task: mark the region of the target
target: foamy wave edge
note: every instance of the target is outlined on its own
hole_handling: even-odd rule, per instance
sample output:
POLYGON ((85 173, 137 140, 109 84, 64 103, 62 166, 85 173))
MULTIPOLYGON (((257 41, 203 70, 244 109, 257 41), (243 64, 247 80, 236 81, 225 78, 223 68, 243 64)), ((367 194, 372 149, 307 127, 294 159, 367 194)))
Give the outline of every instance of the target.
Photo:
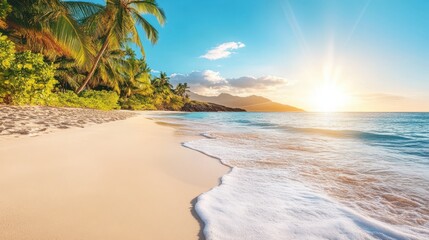
MULTIPOLYGON (((324 199, 328 201, 333 202, 339 206, 338 208, 358 226, 368 233, 372 235, 375 239, 398 240, 418 240, 419 238, 392 228, 386 224, 382 222, 376 220, 369 217, 364 216, 358 213, 352 209, 342 205, 341 203, 326 198, 324 199)), ((236 167, 231 166, 225 162, 219 157, 201 150, 197 147, 192 145, 200 141, 198 140, 195 140, 182 143, 182 146, 187 148, 198 152, 217 160, 222 164, 230 168, 231 170, 220 178, 219 185, 212 188, 206 192, 199 195, 195 204, 194 208, 197 214, 203 223, 204 223, 203 232, 205 239, 212 239, 209 233, 209 229, 211 224, 210 217, 203 207, 201 206, 200 201, 205 197, 212 191, 222 186, 223 178, 230 174, 236 167)), ((209 133, 201 133, 200 135, 207 139, 217 139, 209 133)))

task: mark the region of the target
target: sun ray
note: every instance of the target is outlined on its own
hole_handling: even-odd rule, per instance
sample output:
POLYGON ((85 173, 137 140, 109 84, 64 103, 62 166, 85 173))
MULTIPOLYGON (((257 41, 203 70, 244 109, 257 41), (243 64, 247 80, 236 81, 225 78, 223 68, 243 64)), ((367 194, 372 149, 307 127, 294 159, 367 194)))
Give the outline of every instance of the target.
POLYGON ((284 5, 283 3, 282 7, 290 27, 292 30, 296 38, 299 45, 306 56, 310 56, 310 50, 308 46, 307 42, 301 29, 300 25, 297 20, 295 13, 289 1, 287 0, 286 0, 284 5))
POLYGON ((360 23, 368 8, 372 1, 373 0, 368 0, 362 9, 360 13, 347 38, 345 44, 347 45, 353 36, 355 31, 360 23))

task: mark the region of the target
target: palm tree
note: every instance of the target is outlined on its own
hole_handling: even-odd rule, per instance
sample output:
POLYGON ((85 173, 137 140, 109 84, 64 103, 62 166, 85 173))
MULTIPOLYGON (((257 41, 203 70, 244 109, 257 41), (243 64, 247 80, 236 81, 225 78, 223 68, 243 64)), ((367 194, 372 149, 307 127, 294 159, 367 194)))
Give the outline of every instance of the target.
POLYGON ((153 79, 152 79, 151 83, 154 89, 154 100, 155 104, 154 105, 159 109, 169 109, 171 102, 172 98, 173 100, 176 95, 173 92, 173 86, 169 83, 169 78, 165 72, 161 72, 159 76, 153 79))
POLYGON ((187 94, 189 87, 187 84, 188 83, 180 83, 176 86, 175 90, 175 94, 176 94, 182 97, 187 98, 188 96, 187 94))
POLYGON ((141 15, 146 14, 150 14, 155 16, 160 24, 163 25, 165 21, 165 16, 163 10, 159 8, 155 0, 107 0, 106 7, 101 11, 83 20, 84 23, 89 31, 97 36, 101 45, 90 70, 85 80, 76 92, 79 93, 83 91, 93 76, 99 64, 102 57, 109 47, 116 49, 123 47, 125 42, 130 41, 138 45, 144 54, 144 50, 137 29, 137 25, 140 25, 144 30, 148 39, 154 44, 158 41, 158 31, 141 15))
POLYGON ((79 66, 76 62, 75 60, 69 58, 63 57, 58 57, 60 58, 56 58, 53 62, 55 67, 55 77, 59 82, 59 90, 64 91, 70 89, 75 89, 79 86, 79 82, 85 78, 84 72, 79 66))
POLYGON ((87 2, 51 0, 7 0, 12 7, 12 11, 6 19, 7 28, 5 30, 10 39, 16 43, 19 50, 29 49, 37 52, 41 52, 46 56, 53 58, 60 56, 70 56, 74 58, 81 67, 91 59, 91 45, 88 37, 83 32, 79 25, 77 18, 86 18, 102 10, 103 6, 87 2))
POLYGON ((152 89, 150 79, 150 74, 151 70, 148 66, 144 58, 142 59, 137 59, 134 52, 129 48, 125 50, 126 54, 126 58, 123 62, 122 65, 121 81, 119 82, 121 93, 121 97, 127 98, 135 94, 139 94, 143 96, 147 95, 152 93, 152 89))
POLYGON ((152 80, 152 84, 155 89, 155 92, 161 94, 167 94, 171 92, 171 89, 174 87, 170 84, 169 79, 169 78, 165 72, 161 72, 159 77, 155 78, 152 80))

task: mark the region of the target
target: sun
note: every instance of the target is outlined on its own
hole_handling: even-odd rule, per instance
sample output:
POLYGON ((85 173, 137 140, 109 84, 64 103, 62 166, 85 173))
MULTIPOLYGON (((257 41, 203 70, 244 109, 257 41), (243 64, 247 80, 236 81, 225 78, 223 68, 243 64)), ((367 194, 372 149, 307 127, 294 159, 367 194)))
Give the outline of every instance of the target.
POLYGON ((334 84, 326 84, 315 89, 314 93, 312 94, 313 102, 314 107, 316 111, 325 112, 334 112, 338 111, 345 106, 348 100, 348 96, 345 92, 341 87, 334 84))

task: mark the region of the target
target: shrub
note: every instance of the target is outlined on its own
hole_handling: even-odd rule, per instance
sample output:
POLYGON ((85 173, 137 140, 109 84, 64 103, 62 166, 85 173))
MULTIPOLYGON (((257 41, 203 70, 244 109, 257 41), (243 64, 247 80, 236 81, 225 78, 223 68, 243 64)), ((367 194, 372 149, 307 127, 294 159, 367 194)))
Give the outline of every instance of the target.
POLYGON ((185 100, 184 98, 178 95, 173 94, 170 90, 169 92, 165 93, 159 93, 154 95, 153 99, 154 105, 157 109, 162 110, 166 110, 177 111, 181 109, 184 106, 185 100))
POLYGON ((137 95, 132 95, 132 96, 128 98, 124 98, 120 100, 120 104, 122 109, 133 110, 154 110, 158 109, 154 106, 152 98, 147 96, 137 95))
POLYGON ((52 91, 57 83, 54 77, 55 70, 53 66, 44 62, 43 55, 34 53, 27 51, 20 53, 15 53, 14 44, 5 37, 0 35, 0 87, 0 102, 11 104, 15 104, 22 105, 26 104, 31 105, 46 105, 52 96, 52 91))
POLYGON ((14 43, 7 39, 8 38, 0 33, 0 68, 2 71, 1 70, 0 74, 10 67, 11 63, 15 60, 15 47, 14 43))
POLYGON ((72 91, 61 92, 56 94, 56 98, 48 104, 51 106, 60 107, 71 107, 88 108, 104 110, 108 110, 119 109, 118 101, 119 97, 116 92, 108 91, 102 91, 89 90, 82 92, 81 97, 72 91))
POLYGON ((10 5, 8 4, 7 0, 0 0, 0 19, 4 19, 11 11, 12 10, 10 5))
POLYGON ((180 111, 184 105, 184 101, 183 97, 182 97, 178 95, 173 95, 171 98, 167 108, 169 110, 176 111, 180 111))
POLYGON ((99 109, 106 110, 119 109, 119 107, 118 103, 119 97, 117 93, 112 91, 104 91, 106 90, 100 91, 88 90, 84 92, 83 91, 81 98, 84 98, 86 101, 86 107, 99 109))

